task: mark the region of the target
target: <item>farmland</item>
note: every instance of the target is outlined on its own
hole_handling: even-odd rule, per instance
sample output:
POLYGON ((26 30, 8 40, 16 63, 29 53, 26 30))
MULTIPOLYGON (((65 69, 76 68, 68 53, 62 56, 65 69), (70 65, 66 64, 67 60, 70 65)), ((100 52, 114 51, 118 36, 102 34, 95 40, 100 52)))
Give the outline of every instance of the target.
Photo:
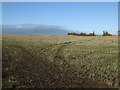
POLYGON ((5 88, 58 88, 62 87, 69 88, 109 88, 114 87, 114 88, 118 87, 118 37, 116 36, 75 36, 49 35, 3 35, 2 46, 2 66, 3 64, 2 72, 3 76, 2 77, 2 82, 3 80, 2 87, 5 88))

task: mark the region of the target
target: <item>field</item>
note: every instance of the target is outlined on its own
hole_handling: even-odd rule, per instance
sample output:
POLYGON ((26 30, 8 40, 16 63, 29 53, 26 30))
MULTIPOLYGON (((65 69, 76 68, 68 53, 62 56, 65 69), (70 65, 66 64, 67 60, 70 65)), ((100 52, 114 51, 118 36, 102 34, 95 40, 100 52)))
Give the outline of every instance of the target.
POLYGON ((83 36, 66 36, 39 35, 3 35, 2 46, 2 66, 3 64, 2 73, 3 73, 2 80, 3 81, 2 86, 4 88, 63 88, 61 87, 70 88, 117 88, 118 86, 118 37, 116 36, 83 36))

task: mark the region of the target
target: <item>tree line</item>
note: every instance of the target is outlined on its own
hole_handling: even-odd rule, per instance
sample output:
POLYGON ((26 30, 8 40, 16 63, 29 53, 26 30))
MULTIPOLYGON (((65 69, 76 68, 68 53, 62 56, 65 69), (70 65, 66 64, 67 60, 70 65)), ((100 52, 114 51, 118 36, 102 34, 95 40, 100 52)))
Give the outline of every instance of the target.
MULTIPOLYGON (((72 35, 81 36, 99 36, 95 34, 95 32, 91 33, 88 33, 90 34, 84 33, 68 33, 68 35, 72 35)), ((111 36, 113 35, 107 32, 108 31, 103 31, 102 37, 103 36, 111 36)), ((119 30, 119 32, 120 32, 120 31, 119 30)))

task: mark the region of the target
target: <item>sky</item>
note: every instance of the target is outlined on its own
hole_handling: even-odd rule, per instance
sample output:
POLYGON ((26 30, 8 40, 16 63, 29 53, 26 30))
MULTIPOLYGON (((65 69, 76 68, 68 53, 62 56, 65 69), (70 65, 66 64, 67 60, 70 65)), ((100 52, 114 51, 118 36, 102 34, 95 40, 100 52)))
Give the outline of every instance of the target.
POLYGON ((89 33, 94 31, 97 34, 102 34, 103 30, 106 30, 112 34, 117 34, 118 26, 118 3, 116 2, 10 2, 6 2, 2 3, 2 24, 5 25, 20 25, 29 24, 34 25, 32 24, 39 25, 44 25, 59 26, 64 27, 72 32, 78 32, 78 33, 82 32, 89 33))

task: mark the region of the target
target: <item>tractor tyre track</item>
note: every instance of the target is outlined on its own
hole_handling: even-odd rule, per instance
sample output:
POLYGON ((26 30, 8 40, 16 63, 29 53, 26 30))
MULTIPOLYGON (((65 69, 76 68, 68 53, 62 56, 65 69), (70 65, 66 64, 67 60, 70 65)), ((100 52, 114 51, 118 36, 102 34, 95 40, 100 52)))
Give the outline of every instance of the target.
MULTIPOLYGON (((69 69, 65 69, 65 68, 61 70, 61 66, 56 64, 56 62, 51 63, 49 62, 48 61, 46 56, 42 56, 45 54, 42 54, 38 56, 34 53, 24 47, 17 45, 8 45, 14 50, 7 50, 3 49, 3 84, 3 88, 28 88, 26 87, 33 88, 46 88, 44 87, 51 88, 59 88, 64 87, 69 88, 71 87, 76 88, 97 87, 108 87, 107 85, 98 83, 98 81, 94 81, 85 77, 81 82, 81 78, 76 76, 75 75, 74 73, 69 70, 70 68, 69 69), (14 52, 15 50, 17 54, 19 54, 20 59, 19 59, 16 57, 14 57, 14 52), (7 70, 8 65, 10 68, 7 70), (17 48, 17 52, 16 50, 17 48), (5 75, 7 76, 4 76, 5 75), (10 82, 7 82, 8 81, 10 82)), ((58 48, 58 50, 55 55, 54 59, 55 61, 59 60, 63 60, 63 66, 65 65, 67 66, 69 67, 69 64, 67 65, 67 62, 66 62, 64 57, 62 53, 64 47, 71 44, 64 44, 58 48)))

